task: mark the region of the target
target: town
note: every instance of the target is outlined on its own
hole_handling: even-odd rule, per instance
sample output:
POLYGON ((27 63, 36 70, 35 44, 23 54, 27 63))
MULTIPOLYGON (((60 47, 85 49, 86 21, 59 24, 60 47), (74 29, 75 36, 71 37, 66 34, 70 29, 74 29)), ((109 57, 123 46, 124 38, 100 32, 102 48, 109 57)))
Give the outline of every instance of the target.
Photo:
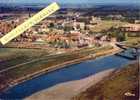
MULTIPOLYGON (((61 9, 32 27, 25 31, 19 36, 15 38, 11 41, 4 45, 0 42, 0 99, 5 100, 18 100, 22 99, 33 100, 138 100, 139 96, 139 85, 138 81, 139 77, 138 70, 140 59, 140 27, 139 6, 123 4, 107 5, 95 5, 91 3, 87 5, 80 3, 81 1, 77 4, 67 4, 61 5, 61 9)), ((40 4, 41 3, 33 4, 28 4, 18 1, 21 3, 2 4, 0 0, 0 38, 7 34, 27 20, 32 17, 47 5, 46 3, 40 4)))
MULTIPOLYGON (((131 23, 125 20, 125 18, 121 15, 108 15, 105 17, 89 15, 84 11, 78 11, 74 10, 62 11, 60 10, 58 13, 53 15, 39 23, 22 34, 22 35, 15 39, 8 46, 12 47, 27 48, 49 48, 70 49, 76 49, 84 47, 101 46, 105 45, 109 42, 124 41, 129 37, 139 37, 140 27, 140 20, 136 19, 135 19, 133 23, 131 21, 131 23), (125 21, 120 21, 123 20, 125 21)), ((1 37, 9 32, 25 21, 29 18, 33 16, 35 14, 28 12, 30 13, 16 14, 13 13, 9 14, 1 14, 0 17, 0 37, 1 37)))

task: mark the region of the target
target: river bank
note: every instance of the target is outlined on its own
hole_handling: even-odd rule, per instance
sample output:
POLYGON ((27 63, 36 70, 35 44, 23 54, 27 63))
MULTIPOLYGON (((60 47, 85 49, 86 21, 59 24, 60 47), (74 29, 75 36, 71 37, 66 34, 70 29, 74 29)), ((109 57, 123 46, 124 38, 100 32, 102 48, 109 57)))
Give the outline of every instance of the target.
POLYGON ((100 52, 100 51, 96 53, 93 55, 94 54, 90 55, 89 55, 85 57, 69 61, 59 64, 46 68, 42 70, 40 70, 36 72, 26 75, 23 77, 17 78, 19 79, 14 80, 7 85, 4 89, 4 91, 8 90, 9 88, 21 83, 34 78, 46 73, 52 72, 52 71, 63 68, 69 65, 80 63, 86 60, 94 59, 100 57, 110 55, 112 55, 122 50, 114 48, 113 48, 108 50, 107 50, 103 52, 100 52))
POLYGON ((98 83, 99 84, 93 85, 83 92, 79 93, 78 95, 74 96, 72 100, 139 100, 139 69, 138 60, 136 63, 136 61, 132 63, 131 63, 120 69, 115 71, 115 72, 109 75, 108 78, 105 79, 98 83))
MULTIPOLYGON (((29 80, 16 85, 17 86, 14 86, 5 91, 0 93, 0 98, 7 99, 23 99, 35 93, 42 91, 42 90, 50 88, 58 84, 64 83, 72 81, 84 79, 92 75, 94 75, 100 72, 110 69, 117 69, 123 67, 123 66, 128 64, 132 62, 133 60, 126 59, 115 55, 108 55, 110 56, 96 57, 98 58, 93 60, 93 59, 81 62, 81 63, 69 65, 63 68, 61 68, 57 70, 52 71, 46 74, 42 74, 39 76, 29 80)), ((126 51, 127 52, 130 50, 126 51)))
POLYGON ((24 99, 27 100, 69 100, 74 96, 75 96, 84 91, 88 88, 91 87, 91 86, 96 84, 104 78, 111 74, 115 69, 108 69, 110 70, 106 70, 102 72, 100 72, 94 75, 92 75, 86 78, 79 80, 72 81, 59 84, 50 88, 43 90, 32 95, 24 99))

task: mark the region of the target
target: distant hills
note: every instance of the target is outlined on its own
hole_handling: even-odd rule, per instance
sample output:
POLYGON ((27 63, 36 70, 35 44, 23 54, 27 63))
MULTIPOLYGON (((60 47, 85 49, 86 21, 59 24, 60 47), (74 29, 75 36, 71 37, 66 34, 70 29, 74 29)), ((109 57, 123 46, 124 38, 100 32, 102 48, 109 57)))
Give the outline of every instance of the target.
MULTIPOLYGON (((68 9, 84 11, 87 10, 89 12, 123 12, 128 11, 126 12, 130 11, 128 12, 136 11, 140 11, 140 9, 139 5, 133 5, 129 4, 123 5, 119 4, 121 5, 115 5, 111 4, 107 5, 103 5, 99 4, 101 5, 85 4, 86 5, 82 4, 61 4, 60 7, 61 5, 61 10, 59 11, 63 10, 64 11, 68 9)), ((6 4, 2 3, 4 4, 0 4, 0 13, 18 12, 28 12, 28 11, 32 12, 36 12, 47 6, 49 4, 21 4, 23 5, 19 4, 6 4)))

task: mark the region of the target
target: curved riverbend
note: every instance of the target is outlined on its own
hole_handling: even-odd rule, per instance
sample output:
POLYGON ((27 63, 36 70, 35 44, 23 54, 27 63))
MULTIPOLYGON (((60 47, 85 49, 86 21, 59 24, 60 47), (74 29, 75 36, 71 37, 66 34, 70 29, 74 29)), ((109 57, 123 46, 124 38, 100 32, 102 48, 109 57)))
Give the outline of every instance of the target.
POLYGON ((12 87, 3 93, 0 94, 0 98, 9 99, 7 98, 14 99, 20 99, 24 98, 44 89, 46 89, 56 85, 57 84, 61 83, 75 80, 79 80, 87 77, 91 75, 93 75, 99 72, 113 68, 119 68, 131 62, 133 60, 131 60, 114 55, 110 55, 112 56, 101 57, 103 58, 98 58, 94 60, 91 60, 83 62, 79 64, 70 65, 70 66, 54 71, 40 76, 24 82, 13 87, 12 87))

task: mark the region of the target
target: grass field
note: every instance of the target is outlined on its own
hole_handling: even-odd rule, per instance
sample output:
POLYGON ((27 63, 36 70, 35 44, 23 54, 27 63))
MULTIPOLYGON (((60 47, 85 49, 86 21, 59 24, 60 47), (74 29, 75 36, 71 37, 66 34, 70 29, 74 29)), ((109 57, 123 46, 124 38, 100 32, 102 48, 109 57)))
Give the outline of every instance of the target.
POLYGON ((93 27, 92 31, 95 32, 101 32, 101 31, 110 29, 112 27, 119 27, 128 23, 124 22, 123 22, 116 20, 111 21, 113 20, 109 21, 111 20, 102 20, 102 21, 98 23, 98 24, 93 27))
POLYGON ((124 41, 125 44, 129 46, 135 47, 139 47, 140 49, 140 37, 128 37, 126 41, 124 41))
POLYGON ((1 60, 0 65, 0 70, 2 70, 2 69, 17 65, 23 63, 28 62, 26 61, 30 61, 36 58, 41 57, 45 55, 48 55, 49 54, 47 50, 32 49, 23 49, 9 48, 0 48, 0 62, 1 60))

